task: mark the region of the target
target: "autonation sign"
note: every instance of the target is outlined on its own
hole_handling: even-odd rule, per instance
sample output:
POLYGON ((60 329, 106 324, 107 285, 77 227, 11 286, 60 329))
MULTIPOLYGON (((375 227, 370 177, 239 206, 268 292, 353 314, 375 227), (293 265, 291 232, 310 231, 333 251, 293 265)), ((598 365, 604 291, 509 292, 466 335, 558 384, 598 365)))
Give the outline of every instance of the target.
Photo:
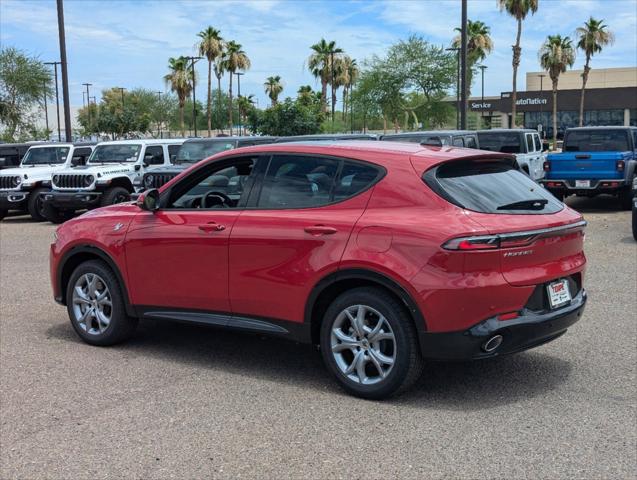
POLYGON ((535 98, 523 98, 519 99, 516 101, 516 105, 546 105, 547 103, 547 99, 543 98, 533 97, 535 98))

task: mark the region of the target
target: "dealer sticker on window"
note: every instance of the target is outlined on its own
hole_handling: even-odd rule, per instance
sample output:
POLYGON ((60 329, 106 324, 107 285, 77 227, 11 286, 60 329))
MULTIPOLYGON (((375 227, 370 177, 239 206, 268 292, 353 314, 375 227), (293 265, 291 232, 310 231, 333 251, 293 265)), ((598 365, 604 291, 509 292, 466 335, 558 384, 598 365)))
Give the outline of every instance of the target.
POLYGON ((576 180, 575 183, 575 187, 578 188, 590 188, 591 184, 590 180, 576 180))
POLYGON ((569 289, 568 281, 564 279, 549 284, 547 288, 549 297, 550 307, 554 309, 564 305, 570 303, 571 299, 571 295, 569 289))

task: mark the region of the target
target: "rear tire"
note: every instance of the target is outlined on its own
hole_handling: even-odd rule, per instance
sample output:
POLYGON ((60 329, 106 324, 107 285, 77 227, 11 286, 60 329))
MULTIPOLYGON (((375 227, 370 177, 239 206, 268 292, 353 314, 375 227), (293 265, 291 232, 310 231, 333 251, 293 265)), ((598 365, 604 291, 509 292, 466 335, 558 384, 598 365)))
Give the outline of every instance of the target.
POLYGON ((130 192, 126 189, 122 187, 111 187, 104 192, 100 200, 100 205, 102 207, 125 202, 130 200, 130 192))
POLYGON ((637 242, 637 207, 633 205, 632 210, 632 229, 633 237, 637 242))
POLYGON ((60 224, 68 220, 73 217, 74 211, 57 210, 49 204, 45 202, 42 209, 44 218, 52 223, 56 224, 60 224))
POLYGON ((342 294, 334 300, 325 313, 320 334, 322 356, 326 365, 343 388, 352 395, 369 399, 382 399, 399 393, 411 387, 421 376, 424 364, 419 347, 416 328, 405 308, 392 296, 380 288, 368 287, 361 287, 353 289, 342 294))
POLYGON ((551 192, 553 196, 557 199, 562 202, 564 202, 566 197, 564 193, 560 192, 551 192))
POLYGON ((126 312, 124 300, 118 280, 109 267, 102 261, 92 260, 80 264, 74 271, 69 280, 66 293, 67 307, 68 314, 72 325, 77 334, 88 344, 99 346, 108 346, 124 341, 134 333, 139 319, 129 317, 126 312))
POLYGON ((41 196, 41 194, 49 190, 45 188, 37 188, 30 193, 27 203, 27 210, 33 220, 39 222, 46 220, 44 213, 43 206, 44 208, 44 202, 41 196))

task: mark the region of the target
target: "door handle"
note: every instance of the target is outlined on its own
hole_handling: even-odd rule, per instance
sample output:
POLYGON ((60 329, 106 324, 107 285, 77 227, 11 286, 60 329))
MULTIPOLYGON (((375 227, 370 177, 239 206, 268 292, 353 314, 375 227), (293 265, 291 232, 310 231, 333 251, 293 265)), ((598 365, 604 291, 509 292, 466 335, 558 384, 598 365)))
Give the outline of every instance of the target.
POLYGON ((321 225, 316 225, 312 226, 304 227, 304 231, 315 236, 324 235, 329 235, 337 233, 337 229, 332 227, 321 225))
POLYGON ((210 222, 206 224, 198 226, 199 230, 208 233, 225 230, 225 225, 218 224, 215 222, 210 222))

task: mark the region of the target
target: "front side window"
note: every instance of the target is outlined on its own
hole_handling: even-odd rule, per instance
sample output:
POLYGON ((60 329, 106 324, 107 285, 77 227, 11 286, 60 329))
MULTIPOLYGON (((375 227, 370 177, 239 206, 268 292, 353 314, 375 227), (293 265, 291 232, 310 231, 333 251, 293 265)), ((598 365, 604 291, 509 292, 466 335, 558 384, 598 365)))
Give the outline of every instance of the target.
POLYGON ((237 208, 245 202, 245 198, 249 192, 249 182, 256 163, 256 157, 246 157, 219 164, 211 164, 194 172, 174 187, 167 208, 174 209, 218 209, 237 208))
POLYGON ((175 160, 177 157, 178 152, 181 146, 176 144, 170 144, 172 145, 168 145, 168 149, 170 160, 171 162, 175 160))
POLYGON ((162 165, 164 162, 164 154, 162 146, 147 146, 144 156, 144 163, 148 165, 162 165))
POLYGON ((460 147, 464 147, 464 141, 462 137, 454 137, 453 140, 453 145, 456 146, 460 147))
POLYGON ((84 165, 91 153, 91 148, 83 147, 85 148, 75 148, 73 152, 72 162, 73 166, 84 165))
POLYGON ((526 134, 527 152, 530 153, 534 152, 534 143, 532 134, 526 134))
POLYGON ((142 144, 106 144, 104 145, 98 145, 89 158, 88 163, 124 163, 137 161, 139 155, 142 149, 142 144))
POLYGON ((57 164, 61 164, 65 162, 70 149, 69 147, 45 147, 41 148, 33 148, 29 149, 23 159, 22 164, 25 165, 36 165, 57 164))
POLYGON ((175 161, 176 164, 189 163, 195 163, 221 152, 235 148, 235 142, 232 140, 216 140, 214 141, 207 141, 185 142, 178 151, 176 160, 175 161))
POLYGON ((542 151, 542 144, 540 138, 538 134, 534 134, 533 136, 535 145, 535 150, 539 152, 540 151, 542 151))
POLYGON ((576 152, 615 151, 625 151, 629 150, 628 132, 626 130, 614 129, 605 130, 603 129, 597 129, 593 130, 576 130, 567 132, 564 141, 564 150, 576 152))
POLYGON ((465 139, 467 148, 471 148, 476 149, 478 148, 476 140, 473 136, 467 136, 465 139))

